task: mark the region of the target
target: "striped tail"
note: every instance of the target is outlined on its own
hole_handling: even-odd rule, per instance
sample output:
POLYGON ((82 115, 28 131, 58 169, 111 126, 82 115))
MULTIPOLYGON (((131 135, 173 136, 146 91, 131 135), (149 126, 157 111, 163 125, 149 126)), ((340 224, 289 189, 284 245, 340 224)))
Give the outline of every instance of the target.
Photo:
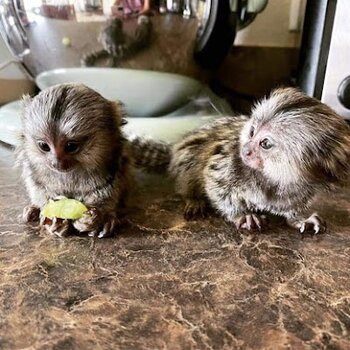
POLYGON ((106 50, 102 49, 101 50, 89 52, 91 53, 84 55, 83 56, 81 59, 81 66, 87 67, 92 66, 94 66, 99 60, 107 58, 109 55, 109 54, 106 50))
POLYGON ((131 150, 134 161, 135 167, 142 168, 149 172, 162 173, 166 173, 168 170, 169 164, 171 160, 172 150, 171 145, 163 142, 137 137, 137 138, 130 140, 131 150))

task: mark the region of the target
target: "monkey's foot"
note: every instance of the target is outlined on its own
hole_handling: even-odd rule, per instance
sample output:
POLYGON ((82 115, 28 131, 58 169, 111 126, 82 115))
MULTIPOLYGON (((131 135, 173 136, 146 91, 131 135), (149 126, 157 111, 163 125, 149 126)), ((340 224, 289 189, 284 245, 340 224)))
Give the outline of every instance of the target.
POLYGON ((303 233, 307 231, 314 231, 315 234, 326 230, 326 225, 325 221, 320 218, 317 213, 313 213, 309 218, 295 221, 287 221, 291 226, 296 228, 299 229, 300 233, 303 233))
POLYGON ((193 200, 188 199, 186 202, 184 212, 184 216, 185 220, 192 220, 196 218, 197 217, 205 218, 207 215, 207 211, 208 207, 206 202, 202 200, 193 200))
POLYGON ((92 207, 79 219, 74 221, 73 224, 74 228, 80 232, 93 232, 99 230, 99 229, 102 225, 102 218, 101 214, 96 208, 92 207))
POLYGON ((70 225, 69 221, 66 219, 55 218, 51 219, 47 218, 41 218, 40 224, 43 229, 50 234, 55 235, 59 237, 65 237, 69 235, 70 225))
POLYGON ((31 222, 39 221, 40 212, 40 208, 39 208, 35 206, 26 206, 23 210, 22 217, 24 222, 28 223, 31 222))
POLYGON ((263 217, 261 217, 255 214, 247 214, 245 215, 241 215, 237 217, 234 219, 234 223, 237 229, 246 229, 250 231, 253 230, 258 229, 260 232, 261 228, 261 225, 263 221, 263 217))
POLYGON ((116 232, 117 227, 119 223, 119 221, 116 217, 112 216, 107 219, 107 221, 103 224, 103 228, 100 232, 96 231, 93 231, 89 233, 89 236, 101 238, 104 238, 113 236, 116 232))

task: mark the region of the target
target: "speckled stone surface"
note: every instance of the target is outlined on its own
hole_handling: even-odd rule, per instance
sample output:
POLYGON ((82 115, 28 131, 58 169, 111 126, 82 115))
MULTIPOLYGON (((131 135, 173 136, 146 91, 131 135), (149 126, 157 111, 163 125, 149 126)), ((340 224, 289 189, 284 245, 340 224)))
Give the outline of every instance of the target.
POLYGON ((183 221, 181 213, 182 202, 174 193, 169 182, 161 178, 139 177, 138 188, 134 192, 126 221, 117 237, 102 240, 73 236, 63 239, 40 235, 35 228, 20 223, 18 217, 25 202, 25 194, 13 165, 13 151, 0 146, 0 349, 194 349, 350 349, 350 282, 349 278, 350 258, 350 191, 320 198, 314 206, 329 223, 329 230, 326 234, 302 236, 275 219, 262 234, 240 233, 216 217, 189 223, 183 221))

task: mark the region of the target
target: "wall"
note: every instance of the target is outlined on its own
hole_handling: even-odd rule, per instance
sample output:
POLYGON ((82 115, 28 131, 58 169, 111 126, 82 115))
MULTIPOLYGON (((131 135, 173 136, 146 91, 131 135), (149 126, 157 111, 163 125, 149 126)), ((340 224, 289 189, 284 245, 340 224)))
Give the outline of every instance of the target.
POLYGON ((249 113, 252 102, 266 94, 276 86, 293 84, 293 80, 298 67, 299 51, 306 0, 269 0, 266 9, 256 17, 253 23, 238 33, 233 47, 216 73, 214 82, 212 84, 216 91, 227 99, 231 104, 234 110, 245 113, 249 113))
POLYGON ((7 62, 13 59, 13 57, 7 48, 0 34, 0 105, 10 101, 20 98, 22 94, 26 93, 30 93, 34 91, 34 83, 27 78, 24 74, 18 67, 16 63, 12 63, 1 69, 2 66, 7 62))
POLYGON ((235 45, 240 46, 276 47, 298 47, 300 43, 300 31, 295 31, 296 27, 300 29, 306 2, 306 0, 269 0, 267 6, 262 13, 258 15, 253 23, 238 33, 236 38, 235 45))

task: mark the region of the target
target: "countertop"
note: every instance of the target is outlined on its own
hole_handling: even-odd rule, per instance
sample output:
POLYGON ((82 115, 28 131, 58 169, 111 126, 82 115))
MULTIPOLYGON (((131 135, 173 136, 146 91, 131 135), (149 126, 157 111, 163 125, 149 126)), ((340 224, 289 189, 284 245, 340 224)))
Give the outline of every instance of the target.
POLYGON ((19 177, 19 171, 13 168, 14 158, 12 150, 0 145, 0 349, 198 349, 350 349, 350 281, 349 277, 350 257, 350 190, 318 198, 314 207, 329 224, 327 233, 316 235, 301 235, 278 220, 273 220, 261 234, 240 232, 217 216, 188 223, 183 220, 181 211, 183 203, 173 190, 171 181, 160 177, 137 176, 138 187, 134 189, 125 222, 116 237, 102 240, 81 236, 73 236, 61 239, 39 234, 37 228, 21 224, 19 217, 26 202, 25 192, 19 177))

